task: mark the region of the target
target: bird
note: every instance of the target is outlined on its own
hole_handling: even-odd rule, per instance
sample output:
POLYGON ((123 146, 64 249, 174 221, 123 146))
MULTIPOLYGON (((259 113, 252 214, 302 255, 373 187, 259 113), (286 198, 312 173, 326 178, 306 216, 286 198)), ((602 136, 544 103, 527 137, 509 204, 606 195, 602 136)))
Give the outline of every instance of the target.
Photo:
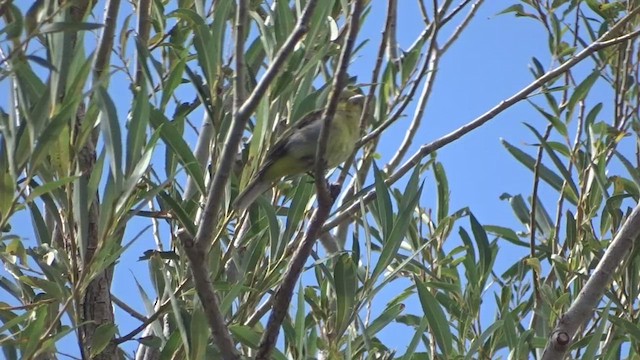
MULTIPOLYGON (((290 128, 284 132, 268 151, 263 163, 244 189, 233 202, 232 207, 238 212, 245 210, 263 193, 270 189, 279 179, 313 171, 316 151, 322 127, 322 117, 323 109, 318 109, 307 114, 290 128)), ((353 151, 360 135, 360 129, 359 122, 363 111, 365 97, 357 87, 347 87, 341 92, 337 108, 328 135, 326 152, 323 156, 327 169, 335 168, 349 157, 353 151)))

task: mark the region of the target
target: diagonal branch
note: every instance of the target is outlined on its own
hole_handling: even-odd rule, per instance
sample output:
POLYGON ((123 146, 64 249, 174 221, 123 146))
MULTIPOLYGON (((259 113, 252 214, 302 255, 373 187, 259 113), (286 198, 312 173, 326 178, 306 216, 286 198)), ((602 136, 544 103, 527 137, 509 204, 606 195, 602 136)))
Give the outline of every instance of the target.
POLYGON ((262 336, 256 358, 258 360, 265 360, 270 359, 270 354, 276 343, 281 325, 287 313, 295 287, 303 268, 304 264, 309 256, 324 223, 328 217, 333 202, 333 198, 329 193, 324 175, 324 164, 322 157, 326 150, 328 133, 332 119, 337 107, 339 95, 347 80, 347 70, 351 54, 359 28, 360 15, 363 7, 362 0, 354 0, 346 40, 340 56, 336 73, 334 77, 328 105, 322 113, 323 126, 316 151, 315 171, 316 175, 315 180, 318 197, 318 207, 312 216, 304 236, 291 261, 280 286, 272 297, 273 309, 267 323, 266 329, 262 336))
MULTIPOLYGON (((389 175, 385 183, 391 186, 422 161, 423 158, 435 151, 459 139, 463 136, 478 128, 494 118, 505 110, 527 97, 548 82, 568 71, 587 57, 600 50, 640 36, 640 30, 613 38, 629 20, 635 17, 640 11, 640 6, 632 11, 613 26, 598 39, 573 57, 558 67, 549 71, 515 94, 500 103, 479 117, 454 131, 437 139, 430 143, 421 146, 419 150, 396 171, 389 175)), ((360 200, 353 203, 335 216, 332 220, 327 222, 323 228, 322 232, 328 231, 348 219, 360 209, 360 200)), ((362 196, 361 200, 366 204, 375 199, 376 193, 374 189, 362 196)), ((366 135, 360 142, 361 144, 372 138, 366 135)))
POLYGON ((282 47, 258 84, 246 101, 242 103, 244 96, 244 44, 247 29, 245 29, 249 4, 247 0, 238 1, 235 27, 236 31, 235 56, 234 102, 232 123, 228 134, 208 192, 199 228, 195 237, 183 230, 178 234, 188 258, 193 276, 194 284, 201 302, 215 341, 224 359, 238 359, 239 356, 220 310, 219 301, 213 289, 210 277, 207 259, 208 247, 212 242, 212 238, 218 225, 218 215, 221 203, 237 149, 248 120, 268 87, 282 68, 284 63, 293 50, 295 46, 308 30, 308 24, 316 4, 318 0, 309 0, 294 30, 282 47))
POLYGON ((226 140, 218 166, 209 191, 202 219, 207 221, 201 221, 195 239, 184 231, 179 234, 189 261, 195 286, 215 342, 223 359, 236 359, 240 358, 223 316, 220 310, 219 300, 214 291, 209 275, 206 248, 217 225, 217 214, 219 210, 220 198, 229 176, 234 155, 249 117, 248 115, 242 116, 238 111, 244 92, 244 47, 247 29, 245 29, 249 5, 248 0, 239 0, 236 10, 235 31, 235 55, 234 100, 232 125, 226 140))
POLYGON ((640 204, 638 204, 626 220, 607 249, 602 258, 571 306, 563 316, 551 334, 542 357, 542 360, 563 359, 571 344, 577 329, 588 320, 607 289, 615 270, 622 264, 624 259, 629 253, 640 235, 640 204))

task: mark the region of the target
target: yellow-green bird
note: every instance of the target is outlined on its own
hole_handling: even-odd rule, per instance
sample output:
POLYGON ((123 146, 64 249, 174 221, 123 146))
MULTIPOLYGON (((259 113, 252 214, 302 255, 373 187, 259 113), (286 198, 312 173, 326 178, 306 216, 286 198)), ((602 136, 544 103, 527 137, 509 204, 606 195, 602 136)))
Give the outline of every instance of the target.
MULTIPOLYGON (((316 150, 322 126, 322 108, 307 114, 283 134, 269 150, 265 160, 257 173, 234 201, 233 206, 238 212, 247 208, 264 192, 273 186, 274 182, 286 176, 290 176, 312 171, 314 166, 316 150)), ((359 121, 362 114, 365 97, 348 87, 341 92, 339 103, 329 131, 327 142, 327 148, 324 158, 328 169, 335 167, 346 160, 353 151, 360 135, 359 130, 359 121)))

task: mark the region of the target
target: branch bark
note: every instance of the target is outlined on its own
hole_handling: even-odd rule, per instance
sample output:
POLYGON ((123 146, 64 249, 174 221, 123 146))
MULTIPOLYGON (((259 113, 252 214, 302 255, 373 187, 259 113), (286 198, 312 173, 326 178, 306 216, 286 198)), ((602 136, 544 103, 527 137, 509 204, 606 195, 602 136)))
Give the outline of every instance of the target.
POLYGON ((588 321, 591 317, 595 308, 610 284, 613 275, 616 269, 623 264, 623 260, 630 251, 640 235, 640 203, 634 209, 624 223, 607 249, 601 260, 569 309, 562 317, 550 336, 543 354, 542 360, 564 359, 578 328, 588 321))
POLYGON ((246 21, 249 3, 245 0, 238 1, 235 26, 236 30, 236 64, 234 84, 234 103, 232 124, 227 137, 208 192, 199 228, 195 237, 183 230, 179 233, 179 237, 189 260, 195 287, 201 302, 215 341, 224 359, 238 359, 239 357, 228 329, 220 310, 219 301, 213 289, 210 278, 207 258, 208 254, 208 248, 213 241, 212 237, 218 225, 218 214, 220 210, 225 189, 241 138, 248 121, 266 90, 281 70, 285 61, 293 51, 294 48, 308 30, 308 25, 318 0, 309 0, 295 28, 280 50, 254 90, 244 102, 244 46, 246 21))

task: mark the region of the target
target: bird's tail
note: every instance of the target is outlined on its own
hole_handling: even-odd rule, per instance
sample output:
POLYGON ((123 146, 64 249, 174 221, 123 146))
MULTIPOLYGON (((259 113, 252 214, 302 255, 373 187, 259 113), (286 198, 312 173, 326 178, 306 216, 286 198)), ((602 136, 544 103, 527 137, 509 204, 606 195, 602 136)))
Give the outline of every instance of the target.
POLYGON ((248 208, 259 196, 271 187, 271 185, 269 182, 261 181, 253 181, 239 194, 234 201, 232 205, 236 211, 241 212, 248 208))

